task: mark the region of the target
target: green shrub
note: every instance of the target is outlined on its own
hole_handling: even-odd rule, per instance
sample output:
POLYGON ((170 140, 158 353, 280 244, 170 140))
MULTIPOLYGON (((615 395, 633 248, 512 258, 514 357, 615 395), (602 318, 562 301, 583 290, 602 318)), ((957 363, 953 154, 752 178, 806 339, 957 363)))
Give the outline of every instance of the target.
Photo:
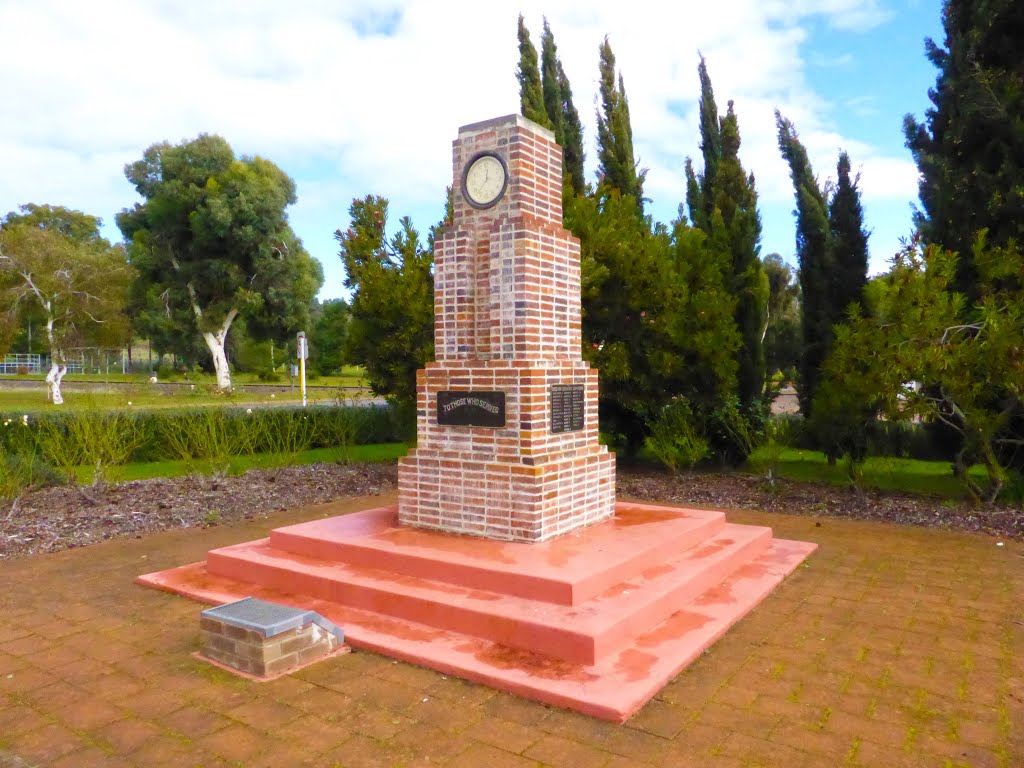
POLYGON ((77 467, 86 467, 90 473, 92 485, 100 485, 110 480, 112 471, 128 462, 143 440, 143 436, 138 429, 133 415, 122 411, 102 411, 86 409, 66 412, 58 416, 38 421, 36 449, 47 461, 68 477, 73 477, 77 467))
POLYGON ((807 433, 805 418, 799 414, 780 414, 771 418, 770 425, 770 437, 780 444, 785 446, 809 449, 813 449, 812 439, 807 433))
POLYGON ((770 486, 774 487, 779 473, 779 468, 784 451, 791 444, 789 440, 793 432, 792 426, 793 418, 772 418, 766 425, 761 446, 749 456, 748 462, 755 472, 764 475, 770 486))
POLYGON ((67 410, 30 418, 19 415, 0 416, 0 453, 25 456, 35 454, 44 455, 62 471, 85 465, 99 470, 102 481, 107 469, 118 464, 170 460, 214 461, 222 466, 231 455, 280 452, 284 445, 326 448, 408 441, 415 432, 415 410, 410 406, 325 406, 261 408, 215 407, 129 411, 67 410))
POLYGON ((711 454, 715 456, 721 464, 728 466, 738 466, 744 462, 756 446, 760 437, 757 431, 757 426, 760 422, 759 418, 751 418, 743 414, 734 399, 723 403, 699 417, 700 422, 700 431, 708 442, 711 454))
POLYGON ((0 500, 15 500, 24 492, 31 489, 65 484, 67 479, 42 457, 37 454, 18 454, 0 453, 0 500))
POLYGON ((677 398, 664 407, 651 428, 648 446, 662 464, 674 474, 678 474, 685 469, 689 469, 709 455, 709 442, 701 435, 689 402, 683 398, 677 398))
POLYGON ((173 453, 172 457, 185 462, 191 473, 200 473, 204 469, 215 476, 227 474, 233 456, 253 453, 253 433, 248 422, 232 419, 223 409, 205 408, 181 418, 165 420, 160 439, 173 453))

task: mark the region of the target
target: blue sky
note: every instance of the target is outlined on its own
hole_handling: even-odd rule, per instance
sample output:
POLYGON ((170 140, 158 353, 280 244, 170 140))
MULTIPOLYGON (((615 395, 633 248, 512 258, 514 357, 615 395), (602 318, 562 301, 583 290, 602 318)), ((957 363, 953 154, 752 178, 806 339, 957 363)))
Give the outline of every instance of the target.
POLYGON ((122 171, 153 142, 189 140, 202 132, 221 134, 239 154, 258 154, 273 160, 296 180, 299 202, 289 211, 293 228, 325 269, 322 299, 345 295, 333 231, 347 226, 351 199, 373 193, 391 200, 391 223, 408 214, 423 232, 442 215, 444 187, 452 182, 450 145, 461 125, 518 111, 516 18, 522 11, 537 45, 546 14, 584 122, 589 179, 594 177, 598 45, 608 34, 630 99, 636 154, 648 173, 649 210, 657 220, 670 221, 684 197, 683 163, 688 155, 698 160, 698 50, 705 55, 721 110, 733 98, 743 140, 741 159, 756 174, 763 224, 762 253, 777 252, 794 261, 793 190, 776 145, 773 111, 777 107, 794 122, 821 180, 834 175, 838 151, 846 148, 861 179, 874 273, 882 270, 911 228, 911 204, 916 202, 916 167, 903 145, 902 118, 907 111, 922 117, 936 73, 922 52, 925 36, 942 40, 940 0, 724 0, 676 5, 598 0, 583 2, 347 2, 336 0, 215 0, 211 2, 0 0, 0 214, 28 202, 65 205, 103 218, 105 236, 119 241, 114 215, 137 200, 122 171))

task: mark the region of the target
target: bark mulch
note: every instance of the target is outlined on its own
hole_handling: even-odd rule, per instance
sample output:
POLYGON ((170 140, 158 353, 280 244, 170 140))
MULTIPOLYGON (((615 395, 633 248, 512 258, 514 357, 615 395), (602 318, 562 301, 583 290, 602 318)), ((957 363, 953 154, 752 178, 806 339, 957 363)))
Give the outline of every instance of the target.
MULTIPOLYGON (((164 478, 120 483, 101 488, 50 487, 28 493, 12 508, 9 501, 0 510, 0 560, 85 546, 106 539, 142 536, 171 528, 205 527, 263 518, 278 511, 350 496, 371 496, 394 491, 398 485, 395 462, 366 464, 323 464, 289 467, 275 471, 253 470, 241 476, 164 478)), ((695 473, 674 477, 661 472, 620 467, 617 481, 619 497, 657 502, 720 508, 742 508, 826 518, 850 518, 943 528, 1024 540, 1024 508, 1003 505, 981 509, 965 503, 889 492, 863 491, 815 483, 779 481, 770 486, 763 478, 741 473, 695 473)))

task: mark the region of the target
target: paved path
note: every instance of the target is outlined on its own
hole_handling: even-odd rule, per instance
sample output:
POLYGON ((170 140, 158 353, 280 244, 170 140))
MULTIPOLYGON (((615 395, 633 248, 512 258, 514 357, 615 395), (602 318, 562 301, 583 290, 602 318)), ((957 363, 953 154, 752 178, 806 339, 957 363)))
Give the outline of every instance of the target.
MULTIPOLYGON (((835 766, 1019 768, 1024 762, 1024 545, 991 538, 869 523, 733 512, 730 521, 772 525, 780 537, 818 541, 819 551, 765 601, 624 726, 597 721, 364 652, 340 656, 269 683, 251 683, 196 660, 199 605, 133 585, 135 575, 200 559, 207 549, 260 536, 271 526, 266 521, 225 528, 182 530, 0 564, 0 768, 35 766, 248 766, 382 766, 663 768, 831 768, 835 766)), ((274 526, 379 504, 377 497, 275 515, 274 526)))

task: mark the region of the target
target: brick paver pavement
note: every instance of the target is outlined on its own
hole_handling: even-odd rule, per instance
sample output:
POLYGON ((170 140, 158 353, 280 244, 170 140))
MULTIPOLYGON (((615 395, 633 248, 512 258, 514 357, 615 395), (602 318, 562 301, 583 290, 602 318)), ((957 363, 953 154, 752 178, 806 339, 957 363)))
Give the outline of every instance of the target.
MULTIPOLYGON (((998 546, 995 538, 861 522, 731 511, 732 522, 772 525, 779 537, 818 542, 819 551, 750 614, 625 725, 603 723, 362 651, 337 657, 268 683, 251 683, 195 659, 200 605, 132 584, 136 575, 202 559, 207 549, 262 536, 268 528, 321 516, 323 507, 278 514, 270 521, 205 530, 181 530, 0 564, 0 768, 120 766, 306 766, 595 767, 806 768, 831 766, 1018 768, 1024 765, 1024 548, 1018 541, 998 546)), ((379 504, 378 498, 338 502, 331 514, 379 504)))

